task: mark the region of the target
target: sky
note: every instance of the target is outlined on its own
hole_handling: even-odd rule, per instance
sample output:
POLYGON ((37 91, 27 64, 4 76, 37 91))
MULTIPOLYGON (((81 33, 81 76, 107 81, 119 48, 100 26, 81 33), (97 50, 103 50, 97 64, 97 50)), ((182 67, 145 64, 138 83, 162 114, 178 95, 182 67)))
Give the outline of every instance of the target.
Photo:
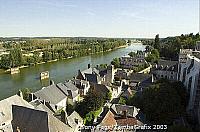
POLYGON ((199 0, 0 0, 0 37, 38 37, 42 36, 51 37, 55 36, 58 37, 111 37, 134 38, 153 38, 157 33, 162 37, 175 36, 183 34, 194 33, 196 34, 199 30, 199 0))

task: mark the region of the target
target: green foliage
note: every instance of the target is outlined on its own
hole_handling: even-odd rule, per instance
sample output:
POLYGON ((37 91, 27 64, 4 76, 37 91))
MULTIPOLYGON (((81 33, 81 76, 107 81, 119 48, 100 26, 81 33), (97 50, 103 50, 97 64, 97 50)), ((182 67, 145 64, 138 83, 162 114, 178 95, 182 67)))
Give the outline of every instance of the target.
POLYGON ((93 125, 93 123, 94 119, 98 117, 98 116, 102 110, 101 107, 99 110, 88 112, 90 113, 87 113, 84 119, 84 124, 87 125, 93 125))
POLYGON ((101 52, 105 52, 116 48, 120 46, 126 45, 126 41, 123 39, 103 39, 91 38, 93 39, 87 38, 48 38, 48 40, 35 38, 36 39, 27 39, 25 43, 13 43, 2 45, 9 50, 10 50, 10 55, 8 56, 2 56, 0 67, 1 68, 7 69, 11 67, 15 67, 19 66, 26 65, 36 64, 42 61, 46 62, 49 61, 57 59, 61 59, 65 58, 83 56, 91 54, 93 54, 101 52), (21 48, 23 51, 23 53, 34 53, 34 55, 32 56, 26 57, 22 56, 21 48), (43 53, 42 59, 39 55, 38 51, 43 53), (10 48, 15 47, 12 49, 10 48))
POLYGON ((119 68, 120 66, 120 58, 114 58, 111 63, 113 65, 114 65, 115 68, 119 68))
POLYGON ((23 96, 23 99, 29 102, 32 101, 30 99, 31 89, 27 88, 22 88, 24 89, 20 89, 19 92, 21 91, 23 96))
POLYGON ((23 61, 21 49, 17 48, 12 49, 10 51, 10 55, 9 59, 11 64, 11 67, 17 67, 22 65, 23 63, 22 64, 23 61))
POLYGON ((100 68, 105 69, 103 68, 107 68, 107 64, 100 64, 100 68))
POLYGON ((133 69, 133 73, 134 71, 135 73, 143 70, 149 66, 146 62, 144 65, 139 65, 136 67, 131 68, 133 69))
POLYGON ((141 109, 142 111, 146 116, 149 122, 156 124, 171 124, 173 120, 179 117, 185 113, 187 99, 186 98, 186 92, 184 89, 183 85, 180 84, 180 82, 169 82, 165 80, 161 80, 156 83, 143 91, 141 95, 137 95, 137 94, 131 98, 128 102, 129 105, 133 105, 141 109))
POLYGON ((47 51, 44 51, 43 54, 42 58, 43 56, 43 61, 46 62, 52 60, 52 56, 51 52, 47 51))
POLYGON ((155 62, 153 63, 157 62, 160 57, 159 51, 157 49, 153 49, 151 52, 151 54, 147 54, 149 55, 144 59, 148 62, 155 62))
POLYGON ((195 46, 197 41, 200 41, 200 37, 198 32, 195 36, 193 33, 191 33, 189 34, 183 35, 183 34, 180 36, 172 37, 168 37, 160 41, 160 43, 161 47, 159 51, 161 56, 166 58, 169 59, 176 60, 178 57, 179 51, 181 48, 186 49, 194 49, 195 46))
POLYGON ((2 55, 1 58, 0 63, 0 67, 4 69, 6 69, 10 68, 11 64, 10 60, 10 56, 8 55, 2 55))
POLYGON ((85 117, 85 115, 91 111, 95 111, 102 107, 104 105, 105 101, 105 95, 103 98, 102 94, 90 91, 89 91, 86 96, 85 96, 83 101, 78 104, 76 108, 77 112, 83 117, 85 117))
POLYGON ((125 105, 127 101, 126 98, 122 97, 120 97, 118 104, 120 104, 125 105))
POLYGON ((134 52, 130 52, 128 55, 132 57, 136 56, 136 53, 134 52))
POLYGON ((154 48, 159 50, 160 48, 160 43, 159 34, 157 34, 155 38, 154 48))

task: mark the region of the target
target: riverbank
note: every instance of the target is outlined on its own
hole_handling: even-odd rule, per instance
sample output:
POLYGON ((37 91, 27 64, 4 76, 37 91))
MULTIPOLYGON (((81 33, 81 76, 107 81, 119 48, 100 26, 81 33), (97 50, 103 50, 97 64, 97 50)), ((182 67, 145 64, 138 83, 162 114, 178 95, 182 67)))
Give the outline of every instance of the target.
POLYGON ((48 84, 48 81, 47 83, 42 81, 40 81, 39 77, 41 72, 45 71, 49 71, 50 75, 50 80, 52 80, 56 83, 63 82, 67 80, 71 79, 77 75, 79 69, 80 71, 87 69, 89 63, 91 66, 95 66, 98 64, 108 64, 115 58, 123 56, 133 51, 141 50, 145 50, 145 46, 140 44, 137 45, 133 44, 132 45, 122 48, 117 49, 110 52, 100 53, 94 55, 90 55, 79 57, 78 57, 71 59, 65 59, 49 63, 39 64, 35 66, 31 66, 27 68, 23 68, 21 69, 19 74, 1 74, 0 77, 0 100, 8 97, 13 95, 17 93, 19 89, 24 88, 29 88, 33 92, 40 90, 40 89, 48 84))
MULTIPOLYGON (((19 69, 21 69, 31 67, 37 65, 39 65, 49 63, 58 61, 62 60, 76 58, 81 56, 76 56, 72 57, 71 55, 71 57, 59 59, 52 60, 45 62, 40 62, 35 64, 29 65, 24 65, 19 67, 19 69)), ((121 48, 125 48, 129 46, 128 45, 129 44, 124 45, 117 47, 113 49, 108 49, 110 50, 98 52, 89 54, 89 55, 93 55, 101 53, 104 53, 116 50, 121 48)), ((0 69, 0 74, 10 73, 10 69, 0 69)), ((87 56, 86 54, 85 56, 87 56)))

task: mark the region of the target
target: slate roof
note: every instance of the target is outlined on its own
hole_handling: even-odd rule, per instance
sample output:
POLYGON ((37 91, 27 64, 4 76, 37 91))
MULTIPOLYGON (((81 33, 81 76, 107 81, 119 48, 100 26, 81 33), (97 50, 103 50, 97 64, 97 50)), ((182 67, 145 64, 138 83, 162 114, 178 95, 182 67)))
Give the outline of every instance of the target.
POLYGON ((133 94, 130 88, 127 89, 123 92, 121 96, 126 97, 128 98, 132 96, 133 94))
POLYGON ((95 92, 103 94, 106 92, 109 92, 109 90, 105 85, 101 84, 91 84, 91 86, 95 92))
POLYGON ((68 81, 70 82, 66 82, 63 84, 64 83, 59 83, 58 82, 57 87, 61 89, 61 91, 65 93, 65 95, 69 96, 68 95, 70 96, 68 97, 74 98, 78 96, 78 93, 76 91, 79 89, 71 82, 73 81, 68 81))
POLYGON ((132 73, 129 78, 130 78, 130 81, 137 82, 142 82, 152 77, 152 75, 150 74, 136 73, 132 73))
POLYGON ((0 101, 0 124, 11 121, 12 119, 12 105, 24 106, 25 107, 32 108, 34 107, 27 102, 17 95, 13 95, 15 96, 12 96, 3 100, 0 101))
POLYGON ((177 61, 165 60, 161 59, 159 60, 158 61, 158 65, 162 65, 164 67, 169 66, 169 67, 177 64, 179 62, 177 61))
POLYGON ((85 70, 80 72, 81 71, 78 72, 77 79, 85 79, 90 82, 97 83, 100 79, 100 77, 99 70, 98 70, 95 68, 91 68, 93 67, 90 68, 85 70))
POLYGON ((132 106, 117 104, 113 104, 111 107, 115 114, 118 115, 123 115, 123 111, 126 111, 127 112, 127 116, 132 117, 136 117, 139 111, 139 109, 135 108, 137 107, 132 106))
POLYGON ((77 91, 78 89, 73 83, 72 81, 67 81, 69 82, 65 82, 64 85, 69 89, 67 90, 77 91))
POLYGON ((74 129, 79 125, 75 122, 75 119, 78 119, 79 124, 83 124, 83 120, 79 114, 75 111, 73 111, 72 114, 67 117, 67 121, 70 126, 74 129))
POLYGON ((48 123, 48 116, 46 112, 36 110, 27 108, 25 107, 13 105, 12 109, 13 117, 12 124, 14 132, 16 132, 18 126, 20 130, 20 131, 25 132, 49 132, 48 123))
POLYGON ((44 111, 36 110, 19 106, 13 106, 12 110, 13 112, 13 119, 12 124, 14 129, 15 128, 18 126, 22 132, 25 130, 25 131, 30 132, 56 132, 60 131, 65 132, 72 131, 72 129, 68 126, 62 122, 52 115, 44 111))
POLYGON ((50 101, 51 104, 56 104, 63 100, 63 99, 67 97, 67 95, 60 90, 58 89, 56 85, 50 85, 50 86, 42 88, 42 89, 34 93, 35 96, 41 100, 44 100, 48 102, 50 101))
POLYGON ((162 59, 158 61, 158 63, 157 68, 153 67, 152 70, 160 70, 173 71, 177 72, 178 70, 178 61, 163 60, 162 59))

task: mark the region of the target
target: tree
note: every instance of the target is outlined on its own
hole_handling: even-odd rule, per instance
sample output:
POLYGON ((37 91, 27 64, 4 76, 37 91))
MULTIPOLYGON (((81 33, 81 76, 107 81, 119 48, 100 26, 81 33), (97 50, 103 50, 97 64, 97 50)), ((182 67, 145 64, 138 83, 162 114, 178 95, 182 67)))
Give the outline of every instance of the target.
POLYGON ((160 49, 160 45, 159 34, 157 34, 155 38, 154 48, 159 50, 160 49))
POLYGON ((0 63, 0 67, 4 69, 6 69, 10 68, 11 64, 10 60, 10 56, 8 55, 2 55, 1 58, 0 63))
POLYGON ((17 67, 22 65, 23 63, 23 61, 21 49, 17 48, 13 48, 15 49, 10 50, 10 57, 9 58, 11 63, 11 67, 17 67))
POLYGON ((47 51, 45 51, 44 50, 43 54, 42 58, 43 56, 43 61, 48 62, 46 61, 52 60, 52 56, 51 52, 47 51))
POLYGON ((112 66, 113 64, 115 68, 119 68, 120 66, 120 58, 114 58, 112 62, 111 61, 112 66))
POLYGON ((183 102, 186 100, 182 98, 178 90, 176 89, 182 89, 184 88, 180 85, 178 84, 181 82, 176 82, 172 83, 166 80, 161 80, 156 83, 152 85, 148 88, 142 91, 141 95, 136 95, 131 98, 128 102, 129 105, 133 105, 141 109, 141 111, 145 114, 148 121, 154 124, 170 124, 172 123, 174 119, 181 117, 185 112, 186 104, 182 103, 183 102), (178 88, 175 87, 179 86, 178 87, 178 88))
POLYGON ((21 91, 22 93, 24 101, 25 99, 28 103, 29 102, 32 100, 30 98, 31 90, 28 88, 23 88, 19 90, 18 94, 20 94, 21 91))
POLYGON ((125 105, 127 100, 125 99, 127 98, 121 97, 120 98, 118 103, 124 105, 125 105))
POLYGON ((145 60, 148 62, 155 62, 153 63, 157 62, 160 57, 159 52, 157 49, 153 49, 150 54, 149 53, 147 57, 145 57, 145 60))
POLYGON ((134 52, 130 52, 128 55, 132 57, 136 56, 136 53, 134 52))

